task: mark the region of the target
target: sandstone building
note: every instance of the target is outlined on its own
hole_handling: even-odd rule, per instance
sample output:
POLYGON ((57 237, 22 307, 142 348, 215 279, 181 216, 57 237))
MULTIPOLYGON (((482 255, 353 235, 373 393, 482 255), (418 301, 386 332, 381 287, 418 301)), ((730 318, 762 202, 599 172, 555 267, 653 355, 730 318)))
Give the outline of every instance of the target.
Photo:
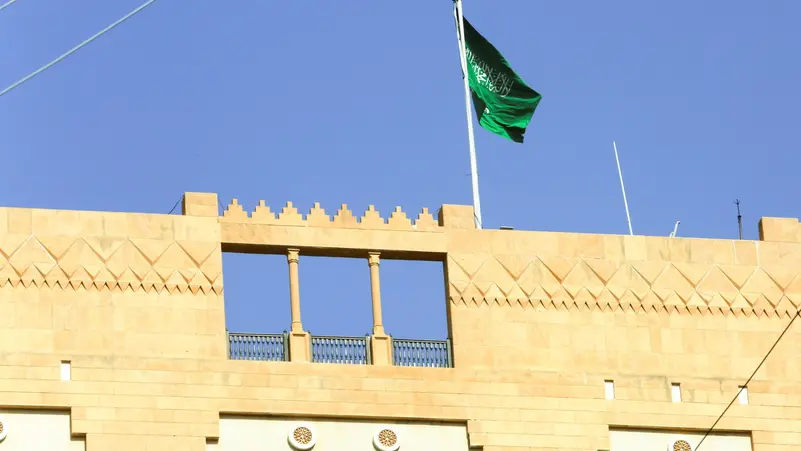
MULTIPOLYGON (((471 207, 444 205, 435 216, 426 211, 411 219, 398 209, 385 219, 372 208, 357 218, 346 206, 331 214, 316 205, 305 216, 289 203, 277 215, 262 203, 249 214, 234 200, 220 217, 216 194, 186 193, 181 215, 0 208, 0 451, 104 451, 108 450, 231 451, 279 450, 354 451, 692 450, 754 370, 801 304, 801 227, 796 219, 762 218, 759 241, 744 241, 474 229, 471 207), (314 337, 304 327, 300 313, 303 256, 361 257, 372 288, 373 330, 368 337, 314 337), (259 335, 225 329, 222 252, 285 254, 292 315, 287 334, 259 335), (438 261, 444 265, 449 340, 401 340, 384 328, 381 305, 381 262, 387 259, 438 261)), ((705 451, 756 451, 801 450, 801 334, 794 325, 700 448, 705 451)))

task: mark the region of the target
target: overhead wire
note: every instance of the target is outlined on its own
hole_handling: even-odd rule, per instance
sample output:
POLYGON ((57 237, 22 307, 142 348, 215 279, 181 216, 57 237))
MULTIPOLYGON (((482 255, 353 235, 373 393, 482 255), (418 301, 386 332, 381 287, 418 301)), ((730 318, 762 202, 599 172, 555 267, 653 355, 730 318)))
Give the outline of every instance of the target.
MULTIPOLYGON (((144 3, 124 16, 105 28, 53 60, 9 86, 0 92, 1 97, 31 79, 63 60, 109 31, 126 21, 141 11, 155 2, 157 0, 149 0, 144 3)), ((16 0, 12 0, 0 7, 1 10, 16 0)))
POLYGON ((0 11, 1 11, 12 4, 16 2, 18 0, 10 0, 5 3, 1 5, 0 6, 0 11))
MULTIPOLYGON (((0 97, 8 93, 71 55, 114 28, 123 23, 155 2, 157 0, 148 0, 121 18, 43 66, 9 86, 0 92, 0 97)), ((753 379, 759 370, 795 321, 801 314, 801 309, 799 309, 757 366, 747 380, 738 391, 712 425, 706 432, 694 450, 698 451, 701 445, 722 419, 743 391, 753 379)), ((18 0, 9 0, 0 6, 0 12, 17 1, 18 0)), ((183 199, 182 195, 172 208, 167 214, 172 214, 183 199)), ((221 210, 225 210, 219 200, 218 205, 221 210)))
POLYGON ((755 376, 759 370, 793 324, 798 317, 801 316, 801 308, 799 308, 791 320, 767 352, 745 383, 741 386, 737 393, 729 403, 710 428, 705 433, 693 451, 697 451, 705 440, 714 429, 734 403, 739 397, 741 392, 745 389, 755 376))
POLYGON ((186 195, 182 195, 177 201, 167 214, 167 215, 171 215, 181 203, 184 200, 185 196, 186 195))
MULTIPOLYGON (((38 69, 9 86, 0 92, 0 96, 4 95, 43 72, 55 65, 114 28, 123 23, 155 2, 157 0, 148 0, 124 16, 113 23, 38 69)), ((747 380, 741 387, 712 425, 706 432, 694 450, 698 451, 701 445, 722 419, 743 391, 753 379, 759 370, 790 328, 795 321, 801 314, 801 309, 799 309, 757 366, 747 380)), ((0 6, 0 12, 17 1, 18 0, 9 0, 0 6)), ((183 195, 167 214, 172 214, 183 199, 183 195)), ((224 208, 218 199, 218 205, 222 211, 224 208)))
MULTIPOLYGON (((182 195, 174 205, 169 211, 167 214, 168 215, 172 214, 177 208, 185 199, 185 195, 182 195)), ((224 214, 225 208, 219 199, 218 200, 218 215, 221 216, 224 214)))

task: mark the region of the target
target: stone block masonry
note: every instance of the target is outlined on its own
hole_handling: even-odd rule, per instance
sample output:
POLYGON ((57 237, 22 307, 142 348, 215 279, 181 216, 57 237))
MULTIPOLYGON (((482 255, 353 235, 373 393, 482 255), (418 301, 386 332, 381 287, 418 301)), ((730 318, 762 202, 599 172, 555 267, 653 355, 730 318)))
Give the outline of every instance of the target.
MULTIPOLYGON (((373 420, 388 424, 422 421, 465 425, 470 446, 490 451, 539 449, 596 450, 627 446, 609 437, 627 437, 620 429, 686 431, 690 438, 710 427, 801 305, 801 247, 796 220, 764 218, 761 241, 743 241, 473 229, 471 207, 445 205, 435 216, 424 210, 413 222, 399 208, 386 219, 372 208, 357 218, 346 206, 329 216, 318 204, 305 216, 289 203, 276 217, 263 202, 249 215, 234 201, 218 217, 216 194, 186 193, 182 215, 164 215, 0 208, 0 403, 6 409, 70 412, 70 435, 89 451, 163 449, 198 451, 222 442, 219 416, 239 415, 353 421, 373 420), (234 361, 227 359, 222 251, 286 254, 288 267, 297 265, 293 283, 302 284, 304 255, 362 257, 373 288, 374 337, 383 337, 379 261, 388 258, 441 261, 445 266, 449 328, 455 368, 409 368, 385 364, 355 365, 308 363, 308 355, 286 362, 234 361), (61 380, 60 365, 71 364, 70 380, 61 380), (614 383, 614 399, 607 399, 604 386, 614 383), (680 403, 671 397, 679 389, 680 403)), ((717 429, 749 435, 754 451, 801 449, 801 388, 800 333, 793 327, 749 386, 747 404, 735 403, 717 429)), ((306 339, 299 315, 286 320, 297 340, 306 339)), ((373 357, 387 363, 389 350, 378 339, 373 357)))

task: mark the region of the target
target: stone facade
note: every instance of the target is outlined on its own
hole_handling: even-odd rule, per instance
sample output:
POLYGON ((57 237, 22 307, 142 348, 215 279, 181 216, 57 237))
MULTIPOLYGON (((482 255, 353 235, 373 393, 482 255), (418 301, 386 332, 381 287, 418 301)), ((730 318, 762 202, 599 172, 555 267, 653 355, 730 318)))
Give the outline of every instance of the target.
MULTIPOLYGON (((453 430, 466 429, 468 443, 454 444, 454 451, 472 447, 487 451, 543 449, 628 451, 650 445, 663 449, 678 436, 697 441, 732 399, 801 305, 801 234, 797 219, 765 218, 760 223, 760 242, 473 229, 471 207, 443 205, 436 218, 425 209, 414 221, 398 208, 386 220, 372 207, 358 219, 345 205, 331 216, 317 205, 305 216, 289 203, 277 216, 263 203, 249 214, 235 201, 219 216, 216 194, 186 193, 182 216, 0 208, 0 404, 9 442, 26 449, 146 450, 228 450, 225 431, 270 431, 292 421, 319 422, 321 430, 339 430, 325 422, 344 421, 351 430, 371 430, 366 419, 406 428, 413 437, 440 449, 453 430), (303 330, 297 289, 304 255, 363 257, 370 264, 373 301, 373 365, 309 364, 308 333, 303 330), (222 251, 269 253, 287 255, 292 311, 291 362, 229 361, 223 302, 222 251), (380 267, 381 258, 440 261, 445 265, 449 331, 453 346, 454 368, 393 367, 381 316, 380 267), (57 425, 68 411, 70 435, 56 445, 19 444, 37 421, 57 425)), ((735 402, 718 425, 702 449, 801 450, 801 387, 800 332, 793 326, 748 386, 747 402, 735 402)), ((318 450, 337 449, 320 441, 318 450)))

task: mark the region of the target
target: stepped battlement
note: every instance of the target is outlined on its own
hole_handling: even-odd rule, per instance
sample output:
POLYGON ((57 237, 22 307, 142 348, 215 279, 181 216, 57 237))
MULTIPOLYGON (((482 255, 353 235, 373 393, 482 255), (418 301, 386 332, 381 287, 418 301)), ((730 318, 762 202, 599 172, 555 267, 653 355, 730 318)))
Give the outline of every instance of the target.
POLYGON ((225 209, 221 220, 235 222, 250 222, 260 224, 268 224, 302 226, 306 225, 321 227, 327 226, 349 228, 401 230, 432 230, 441 226, 434 218, 427 208, 423 208, 414 221, 408 218, 399 205, 386 220, 371 204, 361 217, 356 217, 346 204, 342 204, 333 216, 329 215, 319 203, 315 203, 308 213, 304 215, 299 212, 292 202, 287 202, 277 215, 262 200, 252 213, 247 213, 235 198, 225 209))

